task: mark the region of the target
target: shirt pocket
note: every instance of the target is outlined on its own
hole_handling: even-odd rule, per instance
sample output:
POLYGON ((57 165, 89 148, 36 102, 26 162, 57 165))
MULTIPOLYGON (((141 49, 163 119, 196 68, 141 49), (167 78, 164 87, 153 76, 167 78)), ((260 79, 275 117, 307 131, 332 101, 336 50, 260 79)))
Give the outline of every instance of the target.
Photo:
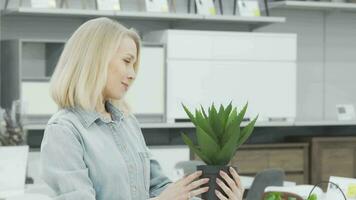
POLYGON ((150 185, 150 154, 147 152, 138 152, 142 165, 142 171, 144 179, 144 185, 145 189, 148 193, 150 185))

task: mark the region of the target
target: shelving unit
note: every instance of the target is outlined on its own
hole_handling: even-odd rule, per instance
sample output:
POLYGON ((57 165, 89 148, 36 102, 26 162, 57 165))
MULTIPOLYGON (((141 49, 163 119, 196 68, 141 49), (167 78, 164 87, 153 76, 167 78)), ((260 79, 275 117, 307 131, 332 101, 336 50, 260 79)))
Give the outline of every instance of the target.
POLYGON ((278 1, 280 2, 275 2, 269 3, 269 5, 271 9, 276 8, 285 8, 296 9, 300 9, 307 10, 305 9, 311 10, 330 11, 334 10, 349 11, 356 12, 356 3, 348 3, 328 2, 321 2, 301 1, 278 1))
MULTIPOLYGON (((356 126, 356 121, 312 121, 308 122, 257 122, 255 126, 256 127, 293 127, 291 126, 301 127, 306 126, 304 127, 325 126, 356 126)), ((194 128, 193 124, 189 122, 182 122, 180 123, 140 123, 141 128, 144 129, 171 129, 190 128, 194 128)), ((27 130, 44 130, 46 125, 44 124, 28 124, 23 127, 27 130)), ((248 122, 242 122, 241 126, 246 126, 248 122)))
POLYGON ((263 16, 257 17, 226 16, 207 16, 194 14, 178 13, 155 13, 141 12, 109 11, 88 10, 80 9, 46 9, 24 8, 17 8, 15 9, 7 9, 1 11, 1 15, 6 16, 39 16, 54 17, 87 18, 104 17, 108 17, 120 19, 135 20, 155 21, 178 22, 196 22, 219 23, 232 23, 238 25, 247 25, 252 29, 271 24, 276 23, 282 23, 287 20, 283 17, 267 17, 263 16))

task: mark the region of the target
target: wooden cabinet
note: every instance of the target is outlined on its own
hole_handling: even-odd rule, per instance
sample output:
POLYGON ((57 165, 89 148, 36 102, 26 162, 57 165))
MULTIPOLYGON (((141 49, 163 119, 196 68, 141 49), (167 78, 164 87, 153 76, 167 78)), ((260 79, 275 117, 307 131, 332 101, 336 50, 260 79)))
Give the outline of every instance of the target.
POLYGON ((231 162, 232 165, 237 166, 241 175, 254 175, 260 171, 265 169, 272 168, 280 168, 284 170, 286 176, 286 180, 295 182, 298 184, 308 183, 309 176, 308 165, 308 149, 309 145, 306 143, 288 143, 284 144, 271 144, 249 145, 243 145, 236 153, 234 157, 231 162))
POLYGON ((260 144, 242 145, 236 153, 232 160, 231 159, 230 165, 237 167, 240 175, 255 176, 259 172, 265 169, 274 168, 279 168, 284 170, 286 176, 285 180, 290 181, 296 182, 298 184, 305 184, 309 182, 309 147, 308 143, 287 143, 283 144, 260 144))
POLYGON ((330 176, 339 176, 343 177, 356 178, 356 137, 315 137, 310 139, 311 147, 311 183, 316 184, 322 181, 328 181, 330 176))

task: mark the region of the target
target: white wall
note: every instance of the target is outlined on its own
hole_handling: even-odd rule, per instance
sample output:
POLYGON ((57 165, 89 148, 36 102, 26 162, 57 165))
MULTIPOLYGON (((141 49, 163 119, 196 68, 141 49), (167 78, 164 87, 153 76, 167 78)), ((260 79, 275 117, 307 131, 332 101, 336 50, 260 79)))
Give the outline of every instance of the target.
POLYGON ((334 12, 295 10, 273 10, 272 14, 278 16, 286 16, 288 21, 284 24, 279 24, 261 28, 258 32, 294 32, 298 34, 298 55, 297 78, 298 87, 297 92, 297 120, 301 121, 316 120, 337 120, 335 104, 352 104, 356 107, 356 81, 355 77, 356 73, 356 13, 348 12, 334 12))

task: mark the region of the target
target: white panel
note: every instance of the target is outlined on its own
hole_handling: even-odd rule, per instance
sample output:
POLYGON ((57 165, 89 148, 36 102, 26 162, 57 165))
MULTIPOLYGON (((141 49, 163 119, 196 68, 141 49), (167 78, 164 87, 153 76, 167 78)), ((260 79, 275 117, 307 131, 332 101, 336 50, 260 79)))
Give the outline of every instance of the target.
POLYGON ((57 110, 57 106, 53 100, 51 98, 49 92, 49 82, 23 82, 22 85, 22 89, 21 98, 24 103, 25 107, 25 111, 27 114, 31 114, 46 115, 55 113, 57 110))
POLYGON ((164 47, 143 47, 141 50, 141 62, 138 74, 134 83, 128 92, 126 97, 127 101, 131 106, 135 114, 164 114, 164 47))
POLYGON ((172 121, 176 118, 188 118, 182 108, 181 103, 184 103, 190 107, 195 108, 200 104, 206 106, 214 102, 218 104, 222 103, 226 104, 232 101, 234 105, 242 106, 247 100, 249 103, 249 108, 246 117, 252 117, 259 113, 261 120, 269 118, 278 117, 294 118, 296 113, 296 64, 293 62, 252 62, 254 61, 244 62, 237 61, 231 62, 221 62, 217 61, 213 62, 203 61, 180 61, 177 60, 168 62, 167 111, 167 116, 168 120, 172 121))
POLYGON ((324 120, 337 120, 336 105, 341 104, 352 104, 356 107, 356 81, 355 77, 356 71, 356 42, 355 38, 356 32, 356 15, 353 13, 333 13, 326 16, 325 45, 325 74, 324 115, 324 120))
POLYGON ((174 58, 182 58, 207 59, 211 57, 212 47, 212 36, 205 34, 200 34, 199 32, 189 31, 185 32, 179 31, 169 31, 168 42, 167 41, 168 47, 167 56, 169 59, 174 58))
POLYGON ((213 59, 224 59, 247 60, 271 60, 296 61, 296 35, 269 34, 243 33, 236 33, 232 34, 216 34, 213 38, 213 59))

